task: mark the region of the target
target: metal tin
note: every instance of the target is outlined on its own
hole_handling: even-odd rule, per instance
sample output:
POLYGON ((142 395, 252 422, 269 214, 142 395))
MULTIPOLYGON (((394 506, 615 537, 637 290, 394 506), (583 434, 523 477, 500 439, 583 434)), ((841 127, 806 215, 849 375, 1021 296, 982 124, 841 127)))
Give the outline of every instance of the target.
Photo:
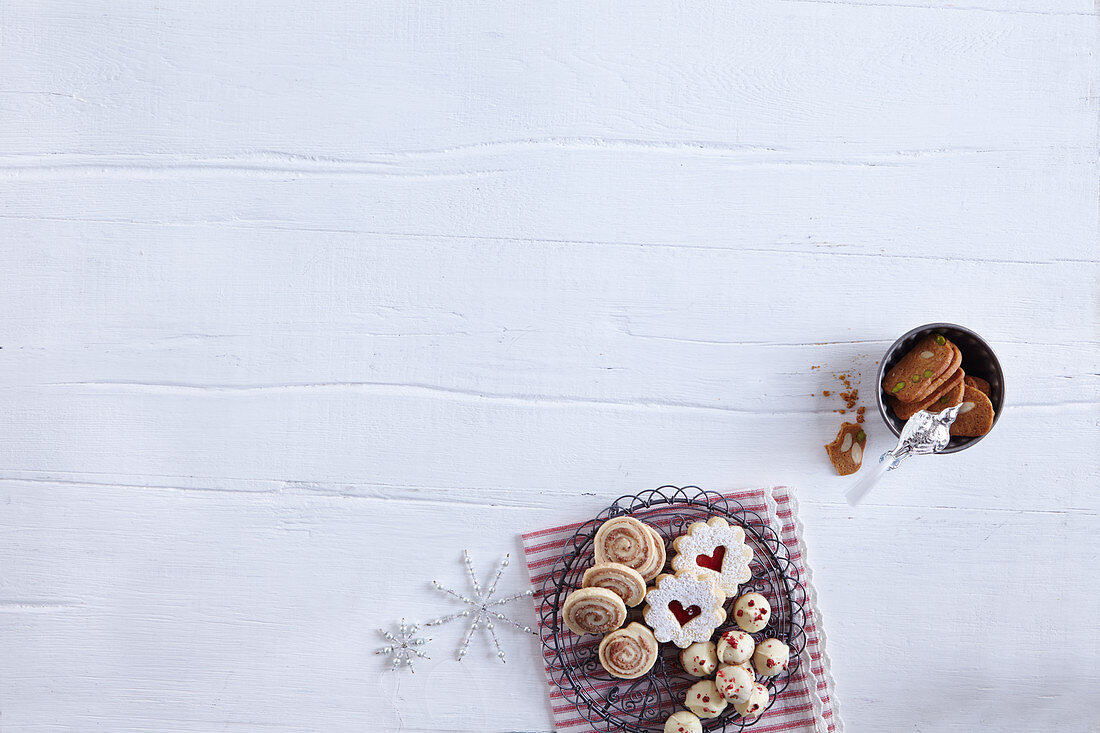
MULTIPOLYGON (((986 379, 990 385, 990 398, 994 411, 993 426, 1001 416, 1004 405, 1005 388, 1003 371, 1000 363, 989 344, 976 333, 964 327, 949 323, 933 323, 920 326, 907 332, 892 344, 881 359, 877 376, 877 400, 880 413, 885 423, 895 436, 899 436, 905 421, 895 416, 888 406, 886 393, 880 387, 886 372, 922 338, 932 333, 941 333, 958 347, 962 353, 962 368, 966 374, 986 379)), ((968 437, 953 436, 948 445, 941 453, 954 453, 974 445, 986 436, 968 437)))

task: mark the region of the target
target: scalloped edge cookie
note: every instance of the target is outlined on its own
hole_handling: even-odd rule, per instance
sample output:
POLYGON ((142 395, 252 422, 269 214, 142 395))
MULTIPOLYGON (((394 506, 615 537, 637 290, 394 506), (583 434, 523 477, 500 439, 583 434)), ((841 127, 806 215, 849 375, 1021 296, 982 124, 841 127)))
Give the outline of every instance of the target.
POLYGON ((696 642, 710 640, 715 630, 727 619, 724 607, 726 596, 713 579, 689 573, 665 574, 658 576, 654 587, 647 592, 643 616, 648 625, 659 642, 671 642, 682 649, 696 642), (670 608, 672 602, 679 602, 682 608, 699 607, 699 613, 682 625, 670 608))
POLYGON ((677 553, 672 562, 673 569, 678 573, 692 573, 704 577, 713 578, 726 597, 735 595, 740 584, 749 580, 752 575, 749 565, 753 557, 753 550, 745 544, 745 532, 740 526, 732 525, 721 517, 712 517, 705 522, 696 522, 690 525, 687 532, 674 540, 673 548, 677 553), (720 571, 698 563, 701 556, 713 558, 718 547, 725 547, 720 571))

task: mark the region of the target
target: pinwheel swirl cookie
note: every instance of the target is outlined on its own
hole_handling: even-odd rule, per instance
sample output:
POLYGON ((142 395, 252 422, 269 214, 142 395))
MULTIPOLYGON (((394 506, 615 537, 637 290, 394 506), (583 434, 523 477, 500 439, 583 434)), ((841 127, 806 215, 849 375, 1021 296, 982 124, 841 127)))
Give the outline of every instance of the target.
POLYGON ((682 573, 675 575, 661 575, 657 577, 655 586, 647 593, 643 616, 659 642, 672 642, 682 649, 696 642, 710 640, 716 628, 726 620, 726 613, 723 607, 725 596, 713 579, 689 573, 682 573))
POLYGON ((612 591, 604 588, 589 587, 575 590, 567 596, 562 606, 562 616, 566 626, 576 634, 604 634, 619 628, 625 622, 627 613, 625 605, 620 597, 612 591))
POLYGON ((624 603, 631 607, 639 605, 644 599, 646 590, 646 582, 642 575, 630 567, 617 563, 599 563, 583 572, 582 587, 596 587, 608 589, 621 597, 624 603))
POLYGON ((622 516, 609 519, 602 524, 595 536, 594 554, 596 563, 617 563, 628 567, 636 571, 648 582, 657 576, 665 565, 666 557, 664 541, 657 532, 647 525, 631 517, 622 516))
POLYGON ((658 644, 652 632, 642 624, 634 622, 625 627, 614 631, 606 635, 599 645, 598 654, 600 663, 611 675, 621 679, 634 679, 647 673, 654 665, 658 657, 658 644))
POLYGON ((736 595, 739 584, 751 579, 750 563, 753 557, 752 549, 745 544, 745 534, 741 527, 729 524, 723 517, 713 517, 706 522, 694 522, 688 529, 687 533, 677 538, 672 545, 677 554, 672 561, 672 568, 678 573, 693 573, 713 580, 726 596, 736 595))

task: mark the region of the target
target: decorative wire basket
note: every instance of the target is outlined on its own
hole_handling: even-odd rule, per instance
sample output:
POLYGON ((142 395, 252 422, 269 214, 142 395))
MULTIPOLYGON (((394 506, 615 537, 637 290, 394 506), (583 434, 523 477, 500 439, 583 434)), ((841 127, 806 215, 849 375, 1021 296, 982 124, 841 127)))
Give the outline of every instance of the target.
MULTIPOLYGON (((593 537, 603 522, 615 516, 632 515, 655 528, 669 544, 694 522, 720 515, 743 529, 754 554, 751 579, 739 587, 738 594, 755 591, 765 595, 773 610, 768 627, 753 635, 758 642, 765 638, 778 638, 790 647, 789 668, 775 677, 759 679, 769 690, 769 709, 796 674, 805 644, 806 592, 788 550, 770 524, 757 513, 720 494, 693 487, 666 486, 623 497, 582 526, 566 543, 563 553, 542 585, 541 635, 550 676, 567 701, 576 706, 579 715, 599 731, 635 733, 661 733, 667 716, 683 708, 687 689, 700 679, 689 675, 679 662, 679 648, 672 644, 661 644, 658 660, 651 671, 635 680, 621 680, 610 675, 598 660, 599 636, 578 636, 569 631, 561 620, 561 608, 567 594, 581 586, 583 572, 594 563, 593 537)), ((705 731, 743 731, 765 717, 743 718, 729 705, 719 717, 702 721, 705 731)), ((727 621, 717 633, 737 628, 732 616, 733 597, 727 600, 727 621)), ((642 621, 640 606, 631 610, 627 621, 642 621)))

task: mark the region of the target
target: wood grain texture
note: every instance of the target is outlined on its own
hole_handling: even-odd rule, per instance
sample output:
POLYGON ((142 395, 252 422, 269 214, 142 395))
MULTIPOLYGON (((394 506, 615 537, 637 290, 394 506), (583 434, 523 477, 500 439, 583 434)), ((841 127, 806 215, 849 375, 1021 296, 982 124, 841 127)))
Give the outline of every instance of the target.
MULTIPOLYGON (((462 629, 441 627, 416 675, 389 675, 375 656, 377 625, 431 618, 449 608, 428 581, 462 582, 462 547, 486 570, 528 530, 591 516, 621 494, 669 482, 727 489, 786 483, 797 489, 848 731, 1096 731, 1100 600, 1083 573, 1100 559, 1100 300, 1097 9, 1087 1, 780 0, 735 4, 251 2, 176 4, 5 3, 0 21, 0 312, 7 314, 0 345, 0 733, 276 731, 550 731, 550 718, 536 642, 508 635, 506 667, 478 645, 463 664, 450 658, 462 629), (822 449, 839 425, 836 373, 852 373, 869 408, 877 359, 899 333, 937 319, 969 325, 991 341, 1006 368, 1008 406, 992 435, 971 451, 907 464, 857 509, 848 508, 822 449)), ((871 454, 890 445, 888 431, 868 413, 871 454)), ((501 587, 521 590, 526 579, 518 562, 501 587)))

